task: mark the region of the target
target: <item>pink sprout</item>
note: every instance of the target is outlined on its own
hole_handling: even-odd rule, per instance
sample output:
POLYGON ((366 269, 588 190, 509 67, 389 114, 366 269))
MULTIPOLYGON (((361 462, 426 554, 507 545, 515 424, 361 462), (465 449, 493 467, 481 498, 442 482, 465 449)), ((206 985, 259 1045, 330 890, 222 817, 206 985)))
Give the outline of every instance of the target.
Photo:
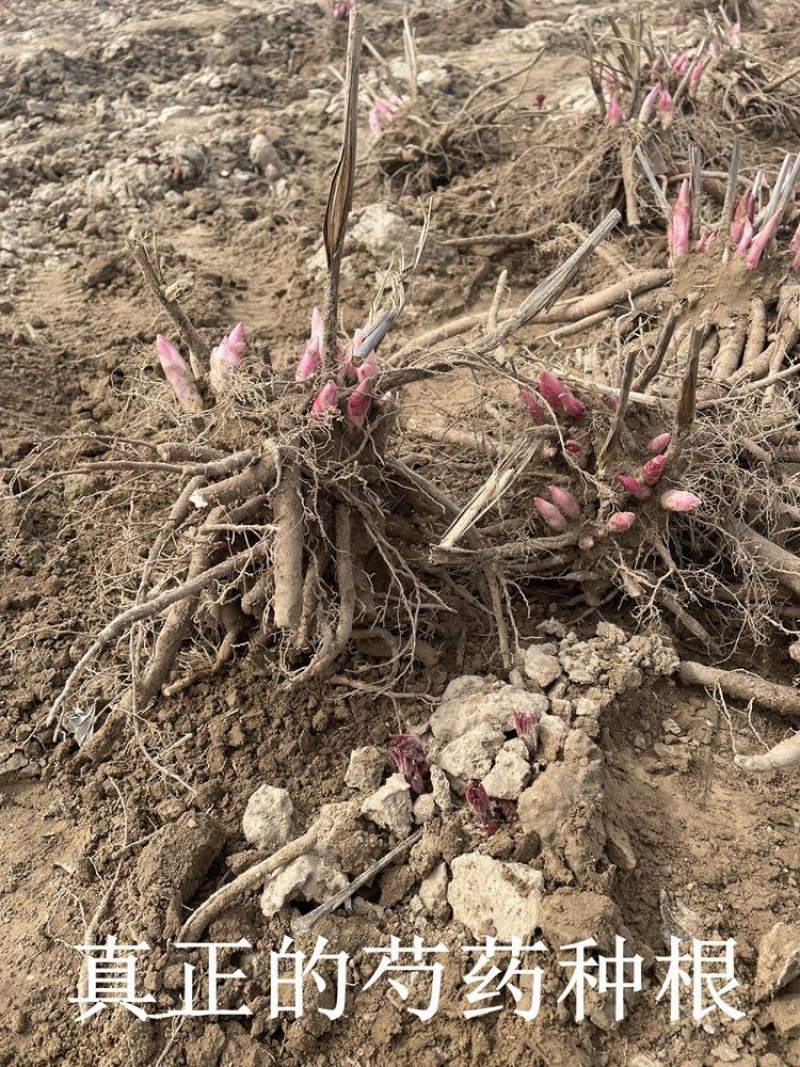
POLYGON ((540 714, 537 712, 525 712, 515 711, 514 716, 514 721, 515 731, 518 737, 524 741, 531 757, 535 757, 538 751, 538 732, 537 728, 540 720, 540 714))
POLYGON ((642 468, 640 475, 640 481, 645 486, 651 487, 657 484, 663 473, 666 463, 666 456, 662 454, 655 456, 646 462, 642 468))
POLYGON ((219 345, 212 349, 210 356, 210 376, 212 384, 216 381, 219 385, 237 371, 243 359, 246 345, 245 340, 243 323, 239 322, 230 335, 224 336, 219 345))
POLYGON ((661 507, 668 511, 685 513, 692 512, 699 506, 701 502, 700 498, 690 492, 676 489, 670 489, 661 494, 659 501, 661 507))
POLYGON ((608 521, 609 529, 614 532, 624 532, 630 529, 636 520, 636 513, 627 511, 625 512, 619 512, 611 515, 608 521))
POLYGON ((465 792, 465 799, 475 813, 482 828, 489 837, 497 832, 498 826, 494 819, 488 795, 483 785, 473 779, 467 786, 465 792))
POLYGON ((696 61, 692 68, 689 83, 690 90, 696 91, 702 78, 705 67, 705 60, 701 58, 696 61))
POLYGON ((780 211, 776 210, 768 222, 753 240, 746 259, 747 266, 751 269, 756 269, 759 265, 763 254, 769 242, 774 235, 777 229, 780 216, 780 211))
POLYGON ((544 104, 546 99, 546 93, 540 92, 534 95, 533 101, 533 105, 535 110, 542 110, 544 104))
POLYGON ((534 497, 534 505, 539 514, 550 527, 557 530, 563 530, 566 524, 565 518, 561 511, 553 504, 539 497, 534 497))
POLYGON ((618 99, 614 93, 610 99, 606 114, 606 123, 610 126, 617 126, 621 124, 623 117, 621 108, 618 99))
POLYGON ((661 87, 656 83, 650 90, 645 97, 639 112, 638 120, 641 125, 645 125, 650 119, 656 106, 661 94, 661 87))
POLYGON ((317 421, 325 421, 336 411, 338 404, 338 388, 335 381, 329 381, 323 388, 314 400, 311 407, 310 417, 317 421))
POLYGON ((579 443, 574 440, 567 440, 564 447, 566 452, 575 457, 578 462, 581 462, 585 458, 583 450, 579 443))
POLYGON ((648 446, 651 453, 657 455, 663 452, 668 448, 672 438, 672 434, 668 432, 665 432, 658 435, 651 440, 648 446))
POLYGON ((665 130, 669 129, 672 125, 673 119, 673 110, 672 97, 666 86, 661 92, 659 100, 659 118, 661 126, 665 130))
POLYGON ((582 417, 585 412, 585 406, 555 375, 548 371, 542 371, 539 378, 539 391, 541 395, 554 411, 561 410, 570 417, 577 419, 582 417))
POLYGON ((423 748, 419 738, 415 734, 402 733, 389 736, 388 752, 399 772, 403 774, 413 793, 419 795, 425 791, 425 778, 429 773, 429 765, 423 748))
POLYGON ((640 500, 646 500, 651 496, 650 489, 643 485, 634 477, 628 474, 623 473, 618 475, 618 481, 628 493, 640 500))
POLYGON ((533 392, 524 387, 519 387, 520 398, 527 409, 536 425, 544 425, 547 421, 545 413, 533 392))
POLYGON ((748 217, 744 222, 742 233, 739 241, 735 250, 736 254, 743 255, 747 252, 752 240, 754 230, 752 221, 748 217))
POLYGON ((792 258, 790 262, 790 268, 793 269, 800 267, 800 224, 799 224, 793 236, 789 250, 792 254, 792 258))
POLYGON ((197 386, 193 373, 176 346, 161 334, 156 337, 156 347, 159 360, 166 379, 170 385, 180 406, 189 412, 194 413, 201 411, 203 407, 202 398, 197 386))
POLYGON ((372 401, 371 382, 367 379, 358 384, 348 399, 345 410, 345 416, 348 423, 354 428, 359 429, 363 426, 372 401))
POLYGON ((567 517, 571 519, 578 519, 581 513, 581 507, 574 495, 568 490, 555 485, 549 485, 548 491, 555 506, 567 517))
POLYGON ((728 30, 728 42, 733 47, 739 47, 741 44, 741 27, 739 22, 735 22, 728 30))
POLYGON ((384 126, 391 122, 399 105, 399 101, 395 98, 379 98, 369 112, 368 119, 368 124, 371 131, 376 134, 381 133, 384 126))
POLYGON ((688 253, 690 236, 691 214, 690 186, 687 178, 682 183, 679 195, 673 210, 671 251, 673 260, 680 258, 688 253))
POLYGON ((356 0, 331 0, 330 9, 332 17, 343 19, 347 17, 351 11, 356 8, 356 0))
POLYGON ((306 347, 305 352, 299 363, 296 373, 296 381, 304 381, 314 376, 322 365, 322 351, 324 328, 322 317, 319 309, 315 307, 312 312, 312 320, 311 335, 306 347))
POLYGON ((359 382, 368 381, 376 377, 380 372, 380 368, 374 348, 356 369, 356 374, 359 382))
POLYGON ((753 192, 747 189, 742 195, 737 203, 731 224, 730 235, 730 239, 733 244, 738 246, 742 238, 747 220, 753 222, 755 214, 755 200, 753 192))

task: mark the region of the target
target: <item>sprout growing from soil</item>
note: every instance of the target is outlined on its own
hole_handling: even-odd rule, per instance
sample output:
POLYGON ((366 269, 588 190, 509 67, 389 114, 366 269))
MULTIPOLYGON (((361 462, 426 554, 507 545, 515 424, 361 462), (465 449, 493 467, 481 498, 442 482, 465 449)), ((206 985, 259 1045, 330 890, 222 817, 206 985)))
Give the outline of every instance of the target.
POLYGON ((538 726, 540 718, 539 712, 524 712, 514 711, 514 725, 517 736, 525 742, 530 757, 534 759, 538 752, 538 726))
POLYGON ((425 780, 430 771, 428 762, 420 740, 415 734, 395 734, 389 736, 389 753, 398 771, 403 775, 410 787, 412 792, 418 795, 422 794, 426 788, 425 780))
POLYGON ((473 780, 468 783, 465 792, 465 798, 469 806, 475 814, 478 822, 481 827, 488 836, 492 836, 497 832, 498 828, 489 798, 483 785, 479 782, 473 780))

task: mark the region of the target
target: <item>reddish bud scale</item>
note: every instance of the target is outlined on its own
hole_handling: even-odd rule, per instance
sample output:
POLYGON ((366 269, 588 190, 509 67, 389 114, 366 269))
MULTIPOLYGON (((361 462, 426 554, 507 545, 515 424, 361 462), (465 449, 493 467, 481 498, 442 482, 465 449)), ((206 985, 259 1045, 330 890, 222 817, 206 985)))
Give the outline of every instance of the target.
POLYGON ((557 530, 562 530, 566 525, 566 521, 564 516, 555 505, 539 497, 534 497, 534 505, 539 514, 550 527, 557 530))
POLYGON ((619 533, 625 532, 633 525, 636 520, 636 514, 632 511, 615 513, 609 517, 608 524, 609 528, 612 532, 619 533))
POLYGON ((689 513, 695 511, 701 502, 700 498, 691 492, 675 489, 671 489, 664 492, 659 499, 660 506, 666 510, 681 513, 689 513))
POLYGON ((524 741, 531 757, 535 757, 538 751, 538 732, 537 728, 540 720, 540 716, 538 712, 522 712, 516 711, 514 714, 514 721, 515 731, 518 737, 524 741))
POLYGON ((649 449, 653 454, 657 455, 663 452, 668 448, 672 438, 672 434, 668 432, 665 432, 653 438, 648 445, 649 449))
POLYGON ((520 387, 519 392, 520 398, 527 409, 536 425, 544 425, 547 420, 545 413, 537 399, 531 391, 524 387, 520 387))
POLYGON ((469 781, 465 791, 465 799, 475 813, 482 828, 486 832, 487 836, 491 836, 497 831, 498 827, 493 815, 489 798, 483 785, 476 781, 469 781))
POLYGON ((567 517, 573 519, 577 519, 581 513, 581 507, 577 500, 571 492, 561 487, 555 485, 551 485, 547 488, 554 505, 567 517))
POLYGON ((654 457, 646 462, 641 470, 639 480, 644 485, 650 487, 654 486, 660 479, 664 471, 666 463, 666 457, 662 454, 654 457))
POLYGON ((637 479, 630 475, 625 473, 618 475, 618 480, 625 490, 636 498, 641 500, 645 500, 649 498, 651 494, 649 489, 641 484, 637 479))
POLYGON ((389 742, 388 751, 398 771, 403 774, 412 791, 418 795, 425 791, 425 779, 429 773, 429 764, 420 740, 415 734, 395 734, 389 736, 389 742))

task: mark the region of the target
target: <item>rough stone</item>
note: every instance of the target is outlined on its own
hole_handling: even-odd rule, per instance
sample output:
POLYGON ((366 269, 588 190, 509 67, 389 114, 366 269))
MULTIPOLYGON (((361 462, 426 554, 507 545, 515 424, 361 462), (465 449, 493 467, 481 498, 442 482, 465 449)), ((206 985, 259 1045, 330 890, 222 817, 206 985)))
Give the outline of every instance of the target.
POLYGON ((288 791, 268 785, 262 785, 249 797, 244 813, 242 823, 244 835, 247 841, 258 849, 273 851, 289 840, 292 834, 293 804, 288 791))
POLYGON ((352 750, 347 771, 345 775, 345 782, 348 787, 365 793, 376 789, 381 785, 386 764, 385 754, 375 746, 365 746, 352 750))
POLYGON ((800 974, 800 925, 777 922, 760 941, 754 991, 756 1000, 761 1000, 776 993, 800 974))
POLYGON ((413 804, 413 809, 414 821, 418 824, 424 824, 434 817, 436 810, 436 803, 432 793, 425 793, 416 798, 413 804))
POLYGON ((438 766, 434 764, 430 769, 430 773, 432 792, 436 806, 442 812, 447 813, 453 810, 454 803, 448 778, 444 771, 438 766))
POLYGON ((770 1008, 770 1015, 775 1029, 785 1037, 795 1037, 800 1036, 800 994, 792 994, 776 998, 770 1008))
POLYGON ((538 752, 542 759, 550 763, 556 760, 560 754, 566 739, 570 731, 569 726, 558 716, 545 714, 541 717, 537 729, 539 747, 538 752))
POLYGON ((294 901, 321 903, 347 887, 348 881, 336 864, 334 851, 315 850, 302 856, 283 867, 268 881, 261 898, 261 910, 266 918, 270 918, 277 913, 284 904, 294 901))
POLYGON ((452 861, 452 879, 446 895, 455 919, 463 924, 476 939, 492 934, 505 941, 515 935, 524 939, 531 936, 538 925, 540 905, 544 891, 544 881, 542 873, 523 864, 503 862, 473 851, 457 857, 452 861))
POLYGON ((450 777, 457 792, 463 792, 466 782, 472 779, 481 779, 489 773, 495 758, 502 747, 505 740, 503 732, 488 723, 480 723, 462 735, 453 739, 438 754, 437 763, 450 777))
POLYGON ((446 863, 442 861, 436 865, 432 871, 420 883, 418 894, 427 912, 435 916, 440 915, 447 903, 448 875, 446 863))
POLYGON ((364 800, 361 806, 361 813, 377 825, 400 837, 406 837, 411 828, 413 815, 410 788, 402 775, 398 773, 391 776, 383 786, 364 800))
POLYGON ((520 755, 518 751, 508 749, 503 747, 497 754, 494 765, 491 770, 483 779, 482 783, 488 795, 493 798, 513 800, 517 798, 530 780, 531 770, 528 759, 520 755))
POLYGON ((514 730, 514 716, 517 711, 543 716, 548 710, 549 704, 545 696, 514 687, 506 683, 479 676, 463 676, 452 681, 445 691, 438 707, 431 717, 430 724, 434 737, 445 743, 462 736, 477 725, 486 723, 501 731, 510 732, 514 730))
POLYGON ((524 670, 526 675, 544 690, 561 676, 561 667, 557 656, 543 651, 538 646, 531 646, 525 651, 524 670))

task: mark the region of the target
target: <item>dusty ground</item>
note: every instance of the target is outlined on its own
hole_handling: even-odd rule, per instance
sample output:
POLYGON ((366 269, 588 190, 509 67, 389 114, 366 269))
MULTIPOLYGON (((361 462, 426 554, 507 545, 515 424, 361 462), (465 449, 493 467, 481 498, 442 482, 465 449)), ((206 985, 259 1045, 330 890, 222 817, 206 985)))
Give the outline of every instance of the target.
MULTIPOLYGON (((2 506, 0 731, 0 1062, 8 1064, 370 1064, 414 1057, 419 1064, 503 1064, 514 1058, 542 1064, 643 1064, 772 1067, 800 1065, 800 1035, 779 1035, 753 988, 759 941, 776 922, 800 920, 800 778, 743 778, 732 756, 781 739, 783 725, 757 709, 727 708, 664 677, 619 697, 601 719, 605 817, 626 831, 637 865, 610 874, 605 860, 587 886, 608 894, 636 945, 661 954, 662 892, 681 898, 708 937, 736 939, 739 1020, 671 1023, 651 984, 620 1029, 575 1023, 554 1001, 555 973, 548 970, 543 1014, 532 1024, 504 1014, 465 1022, 452 967, 439 1013, 431 1022, 416 1022, 384 988, 359 995, 345 1020, 269 1018, 264 961, 289 928, 289 908, 265 922, 253 892, 210 930, 215 942, 249 938, 254 954, 235 958, 248 975, 235 994, 254 1009, 254 1019, 139 1022, 118 1007, 80 1026, 75 1020, 79 956, 90 922, 95 939, 149 940, 154 949, 140 969, 141 989, 175 1000, 183 979, 165 944, 167 893, 147 843, 191 814, 213 817, 222 829, 218 851, 177 904, 182 914, 223 882, 245 846, 240 822, 247 798, 264 782, 290 790, 301 826, 322 804, 352 795, 343 782, 351 751, 425 719, 452 677, 496 670, 495 652, 485 633, 455 634, 439 665, 405 677, 394 698, 317 688, 288 697, 271 691, 269 663, 243 656, 217 680, 165 701, 99 764, 83 761, 73 742, 56 743, 40 724, 83 639, 126 601, 125 561, 113 556, 131 518, 119 497, 101 498, 102 484, 66 478, 2 506), (662 753, 677 735, 691 758, 675 767, 662 753)), ((244 319, 251 343, 281 359, 304 345, 311 305, 319 298, 320 221, 339 136, 344 27, 315 4, 66 0, 54 11, 13 0, 0 10, 0 320, 6 341, 0 400, 0 454, 5 482, 17 493, 29 487, 13 471, 45 441, 58 469, 104 450, 98 435, 123 432, 142 382, 156 379, 151 340, 164 327, 124 246, 132 226, 155 231, 171 276, 189 275, 193 321, 211 339, 244 319), (275 143, 284 173, 273 182, 253 169, 247 147, 259 128, 275 143)), ((592 102, 578 46, 580 24, 612 9, 600 4, 447 4, 411 6, 419 50, 460 95, 545 53, 518 89, 544 91, 564 115, 561 143, 532 110, 496 137, 478 141, 425 191, 385 181, 374 167, 375 146, 365 139, 354 210, 386 202, 415 228, 435 191, 431 244, 394 344, 490 301, 498 271, 508 266, 512 291, 522 293, 553 264, 569 235, 550 231, 551 243, 466 247, 443 243, 479 233, 521 233, 538 224, 534 198, 581 150, 571 111, 592 102)), ((427 915, 414 903, 418 874, 403 862, 365 894, 362 913, 328 918, 320 932, 352 955, 393 935, 445 941, 455 958, 470 936, 445 911, 427 915)), ((363 320, 373 300, 375 273, 394 251, 353 242, 342 285, 348 330, 363 320)), ((586 637, 600 620, 635 625, 611 606, 592 613, 550 592, 519 622, 523 646, 550 614, 586 637)), ((367 36, 385 57, 402 57, 401 4, 367 1, 367 36)), ((470 392, 464 382, 414 392, 408 416, 434 397, 437 410, 456 411, 470 392)), ((765 673, 792 683, 783 637, 756 653, 765 673)), ((792 131, 776 128, 753 149, 768 158, 797 146, 792 131)), ((496 848, 527 863, 525 836, 512 825, 496 848)), ((579 932, 587 917, 566 907, 552 928, 579 932)), ((768 49, 775 45, 774 22, 750 30, 768 49)), ((637 239, 621 237, 619 255, 636 255, 637 239)), ((588 271, 594 280, 610 269, 606 262, 588 271)))

